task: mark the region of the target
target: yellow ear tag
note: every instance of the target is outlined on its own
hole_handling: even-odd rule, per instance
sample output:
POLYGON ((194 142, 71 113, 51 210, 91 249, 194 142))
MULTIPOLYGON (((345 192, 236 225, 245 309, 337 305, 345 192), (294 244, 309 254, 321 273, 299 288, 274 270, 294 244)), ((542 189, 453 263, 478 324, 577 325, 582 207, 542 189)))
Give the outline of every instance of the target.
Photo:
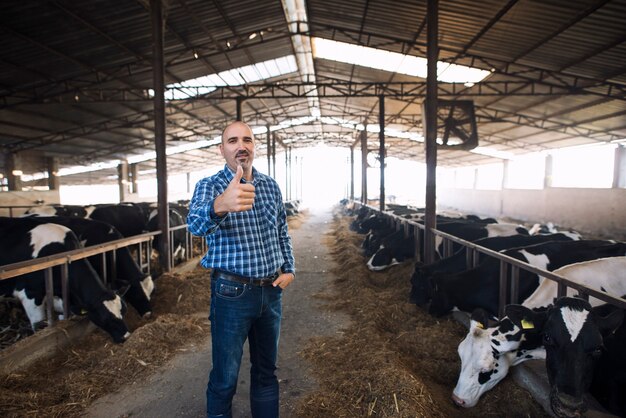
POLYGON ((481 323, 476 321, 476 327, 482 329, 484 329, 484 325, 481 323))
POLYGON ((525 319, 522 319, 521 323, 522 329, 533 329, 534 327, 534 323, 525 319))

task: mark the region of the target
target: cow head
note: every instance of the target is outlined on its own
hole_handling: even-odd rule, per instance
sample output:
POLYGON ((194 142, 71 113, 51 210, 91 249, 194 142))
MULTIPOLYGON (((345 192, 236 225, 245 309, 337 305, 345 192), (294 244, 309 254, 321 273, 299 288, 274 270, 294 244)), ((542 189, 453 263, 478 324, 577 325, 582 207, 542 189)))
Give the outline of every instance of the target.
POLYGON ((491 327, 487 327, 488 320, 487 313, 481 309, 477 309, 472 313, 469 332, 463 341, 459 344, 458 351, 461 362, 461 371, 452 395, 452 400, 456 405, 468 408, 475 406, 482 394, 491 389, 507 375, 510 367, 530 358, 539 358, 536 354, 532 356, 525 350, 521 354, 519 350, 525 338, 523 330, 506 317, 491 327))
POLYGON ((423 264, 417 262, 415 268, 413 275, 411 277, 411 292, 410 297, 412 302, 419 306, 424 306, 432 297, 433 291, 429 275, 425 271, 423 264))
POLYGON ((109 291, 110 295, 91 309, 88 309, 87 314, 88 318, 97 326, 109 333, 114 342, 122 343, 131 335, 123 319, 127 309, 125 302, 117 295, 109 291))
POLYGON ((442 316, 447 314, 454 308, 454 304, 451 300, 450 295, 442 285, 447 279, 446 274, 434 273, 431 278, 432 292, 432 296, 428 310, 429 314, 436 316, 442 316))
POLYGON ((369 260, 367 264, 368 269, 372 271, 381 271, 386 269, 394 265, 399 264, 399 261, 395 257, 394 252, 392 248, 388 248, 383 245, 381 245, 379 249, 369 260))
POLYGON ((554 305, 544 312, 535 312, 523 307, 519 307, 523 320, 528 321, 542 323, 541 327, 546 354, 546 368, 551 388, 550 401, 553 412, 560 417, 568 417, 579 416, 587 409, 583 396, 590 386, 595 362, 600 355, 603 344, 603 337, 615 331, 621 324, 625 313, 621 310, 616 310, 604 318, 594 313, 589 303, 581 299, 565 297, 556 301, 554 305))

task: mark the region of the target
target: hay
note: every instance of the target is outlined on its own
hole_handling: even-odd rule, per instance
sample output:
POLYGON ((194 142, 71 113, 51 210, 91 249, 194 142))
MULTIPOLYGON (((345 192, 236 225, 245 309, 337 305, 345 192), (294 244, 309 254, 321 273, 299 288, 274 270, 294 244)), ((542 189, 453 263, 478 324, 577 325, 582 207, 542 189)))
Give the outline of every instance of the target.
POLYGON ((302 209, 304 210, 301 210, 295 215, 287 217, 287 222, 289 231, 290 230, 295 230, 300 228, 303 223, 307 220, 309 216, 309 211, 306 209, 302 209))
POLYGON ((210 296, 210 280, 207 271, 200 267, 187 274, 164 274, 156 281, 156 289, 153 295, 153 317, 148 320, 138 318, 131 308, 127 317, 129 328, 134 331, 124 344, 113 344, 107 334, 98 329, 52 359, 37 362, 28 369, 2 377, 0 384, 0 416, 7 417, 27 416, 66 417, 78 417, 92 401, 104 395, 115 391, 124 385, 144 379, 165 364, 180 348, 200 343, 210 336, 210 326, 207 320, 210 296))
POLYGON ((301 354, 312 363, 320 389, 305 396, 297 406, 298 417, 315 418, 320 417, 457 417, 548 416, 527 392, 517 386, 508 378, 485 395, 477 407, 470 409, 459 409, 452 404, 450 396, 457 379, 460 363, 456 350, 459 342, 464 338, 466 330, 450 317, 435 319, 408 301, 410 278, 414 268, 413 262, 406 262, 382 272, 370 272, 365 266, 366 260, 361 254, 360 245, 364 237, 352 232, 348 228, 351 218, 335 217, 331 233, 324 238, 336 262, 332 271, 336 279, 331 290, 315 296, 324 301, 327 309, 348 312, 353 320, 341 336, 312 338, 301 354))

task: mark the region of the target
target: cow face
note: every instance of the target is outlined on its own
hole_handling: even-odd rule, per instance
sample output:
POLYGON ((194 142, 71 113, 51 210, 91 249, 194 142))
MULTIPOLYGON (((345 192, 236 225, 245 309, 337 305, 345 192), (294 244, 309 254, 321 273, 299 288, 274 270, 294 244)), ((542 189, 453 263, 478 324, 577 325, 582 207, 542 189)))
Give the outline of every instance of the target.
POLYGON ((430 280, 430 278, 426 275, 422 266, 418 264, 416 264, 415 270, 411 278, 411 282, 412 286, 411 291, 411 301, 418 306, 424 306, 432 297, 432 286, 430 280))
POLYGON ((459 406, 468 408, 475 406, 482 394, 491 389, 507 375, 509 369, 518 357, 516 351, 523 337, 521 330, 517 327, 506 317, 495 326, 487 328, 487 316, 484 310, 475 310, 472 315, 469 332, 463 341, 459 344, 458 351, 461 362, 461 371, 455 388, 452 395, 453 402, 459 406))
POLYGON ((123 319, 123 317, 126 312, 126 303, 119 297, 111 292, 110 297, 104 300, 92 309, 89 309, 87 314, 89 319, 97 326, 107 332, 116 343, 122 343, 131 335, 123 319))
POLYGON ((622 321, 624 314, 622 310, 617 310, 605 317, 594 314, 589 303, 581 299, 566 297, 557 300, 553 307, 544 312, 538 313, 528 310, 524 317, 533 320, 545 321, 541 326, 546 354, 546 368, 551 388, 550 401, 553 412, 560 417, 580 416, 587 409, 583 396, 590 386, 595 362, 600 355, 603 342, 603 336, 615 331, 622 321))

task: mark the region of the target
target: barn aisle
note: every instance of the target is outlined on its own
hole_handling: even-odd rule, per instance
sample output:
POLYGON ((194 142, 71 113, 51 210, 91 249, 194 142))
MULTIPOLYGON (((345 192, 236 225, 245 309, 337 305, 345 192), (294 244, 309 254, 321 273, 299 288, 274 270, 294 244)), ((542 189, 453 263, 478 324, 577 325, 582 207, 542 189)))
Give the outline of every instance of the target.
MULTIPOLYGON (((348 317, 335 312, 331 313, 322 309, 319 300, 313 297, 332 281, 330 265, 333 261, 323 240, 332 220, 330 209, 319 209, 315 208, 306 215, 301 225, 294 224, 290 231, 293 240, 297 271, 297 280, 284 292, 283 307, 283 321, 280 348, 278 376, 281 382, 281 417, 292 417, 299 398, 312 390, 315 386, 306 361, 298 354, 310 337, 333 334, 347 325, 348 317)), ((200 345, 186 347, 157 374, 142 382, 135 382, 118 392, 101 398, 85 411, 85 416, 98 418, 125 417, 205 417, 205 391, 210 362, 210 339, 208 338, 200 345)), ((249 379, 248 368, 249 360, 246 352, 242 366, 238 389, 233 407, 234 418, 249 417, 248 390, 249 379)))

